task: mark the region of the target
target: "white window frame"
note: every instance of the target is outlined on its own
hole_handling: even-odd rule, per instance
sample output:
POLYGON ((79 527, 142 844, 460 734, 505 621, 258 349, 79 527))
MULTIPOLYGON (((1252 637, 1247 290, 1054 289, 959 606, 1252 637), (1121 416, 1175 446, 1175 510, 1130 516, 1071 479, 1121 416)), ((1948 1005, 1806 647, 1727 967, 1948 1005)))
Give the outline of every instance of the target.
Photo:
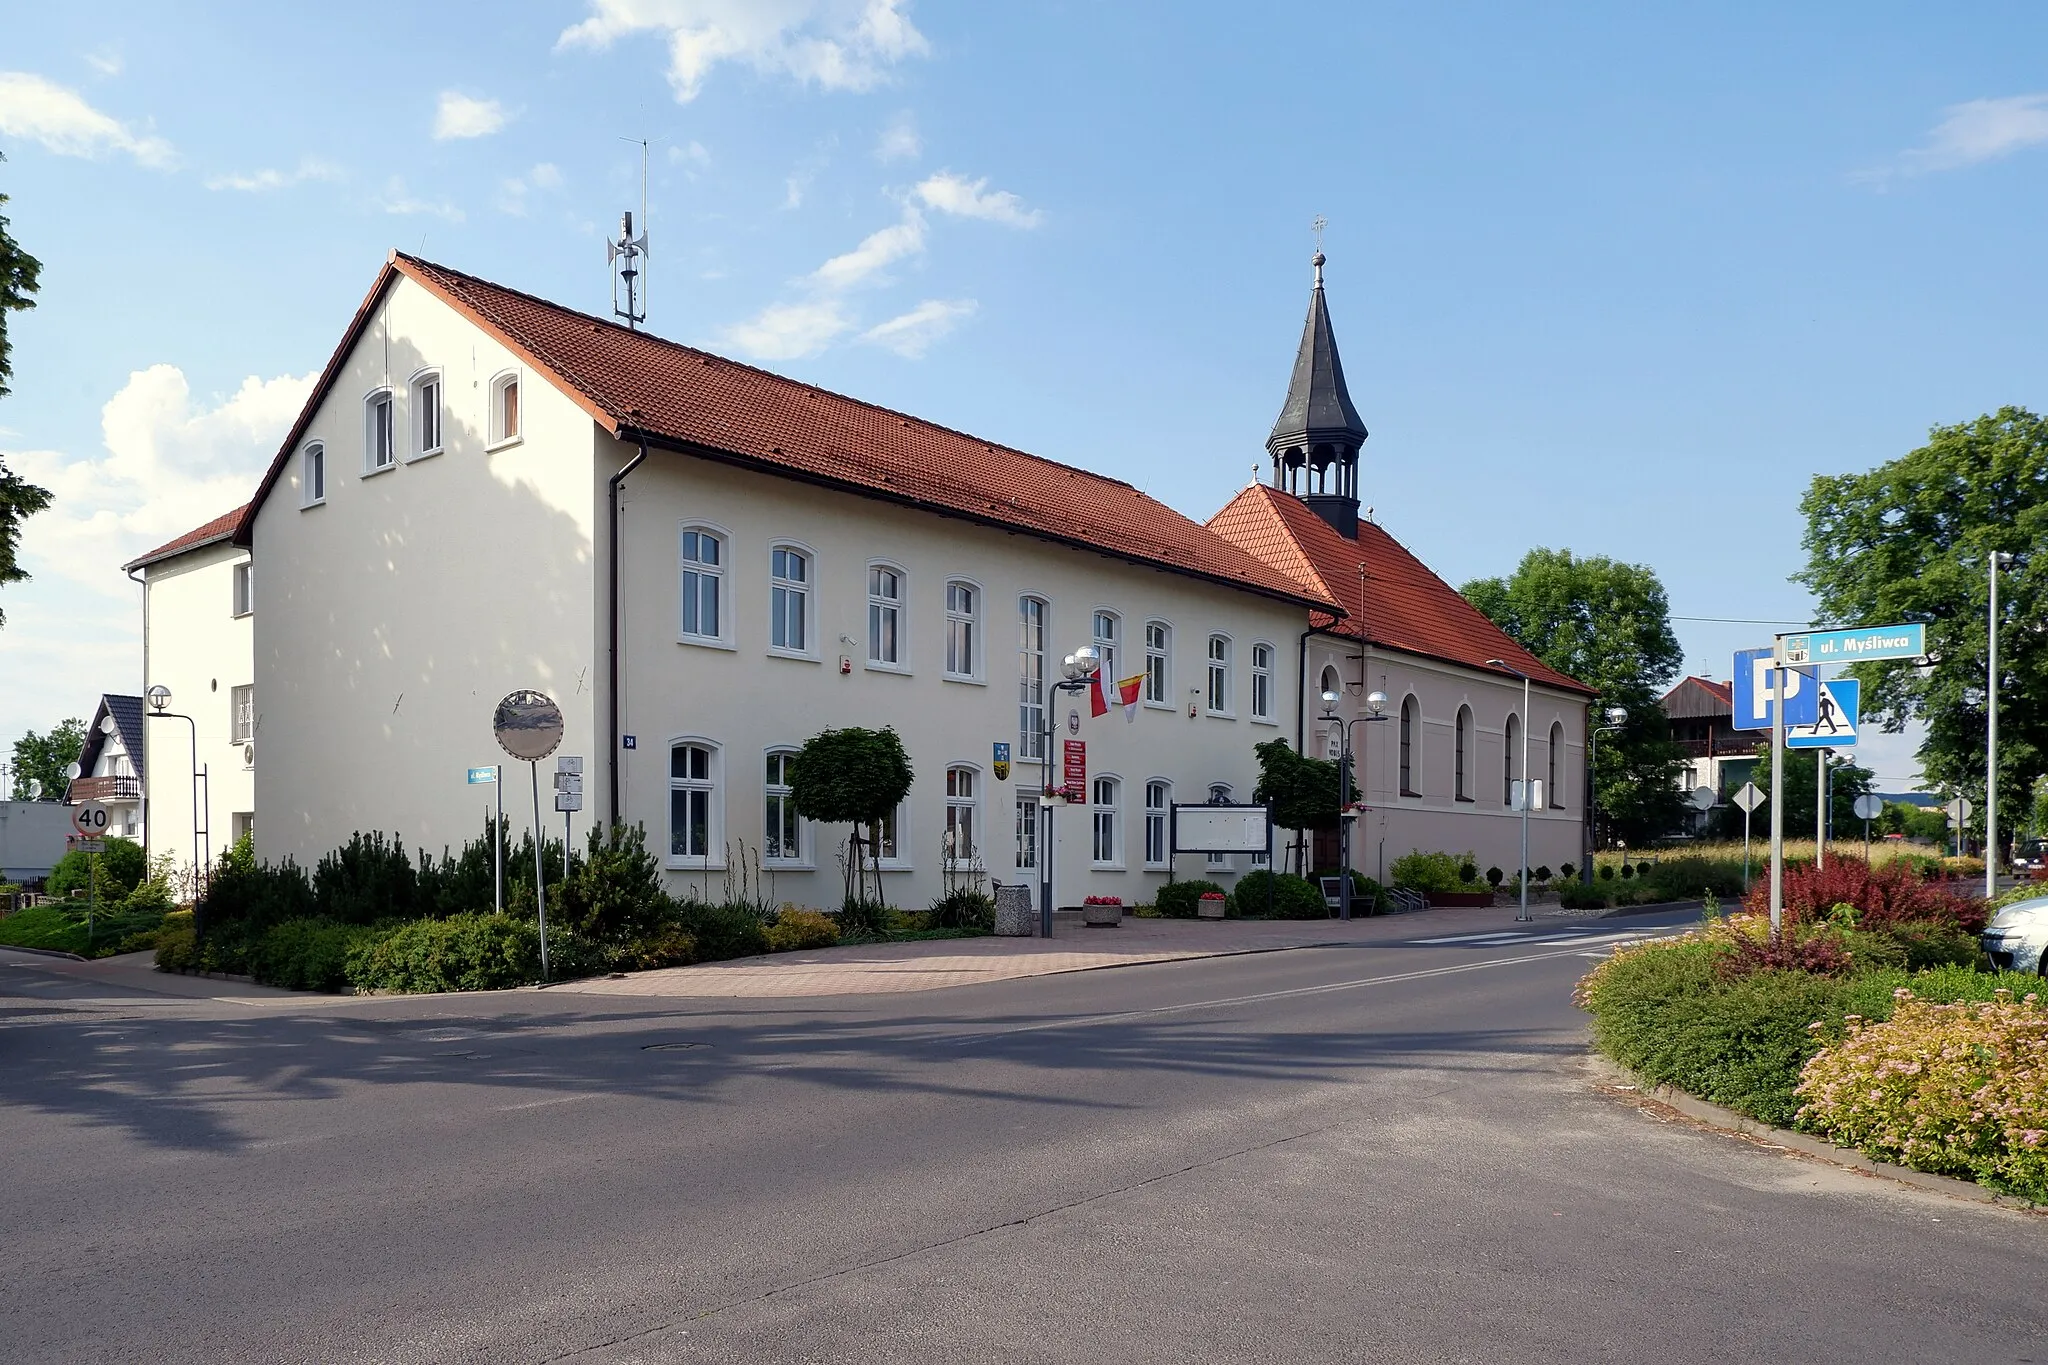
POLYGON ((444 453, 446 441, 446 386, 443 372, 437 368, 428 368, 414 375, 408 383, 408 463, 444 453))
POLYGON ((1233 642, 1229 635, 1215 631, 1208 636, 1205 651, 1205 688, 1203 700, 1206 714, 1213 717, 1235 719, 1234 711, 1233 642), (1216 705, 1219 689, 1222 695, 1222 706, 1216 705), (1217 654, 1219 642, 1223 648, 1220 659, 1217 654))
POLYGON ((676 620, 678 642, 682 644, 725 649, 733 649, 730 572, 733 538, 724 528, 710 522, 679 522, 677 532, 678 614, 676 620), (715 579, 714 600, 718 617, 716 633, 690 632, 685 627, 686 594, 685 585, 694 573, 700 580, 707 577, 715 579), (706 567, 701 560, 685 559, 685 536, 692 534, 715 536, 719 546, 719 559, 715 565, 706 567))
POLYGON ((1042 749, 1047 708, 1051 706, 1048 647, 1050 632, 1050 605, 1047 597, 1025 592, 1018 597, 1019 653, 1019 760, 1043 764, 1050 760, 1042 749), (1027 634, 1027 609, 1036 606, 1038 638, 1034 646, 1027 634), (1036 662, 1036 700, 1033 696, 1034 680, 1032 666, 1036 662), (1030 719, 1035 710, 1038 718, 1035 724, 1030 719))
POLYGON ((526 416, 522 375, 517 369, 501 372, 493 377, 488 388, 487 435, 486 449, 493 451, 520 443, 523 439, 526 416), (509 388, 513 391, 516 414, 515 429, 509 432, 504 429, 503 393, 509 388))
POLYGON ((1256 723, 1275 724, 1275 692, 1276 670, 1274 665, 1277 654, 1273 643, 1265 641, 1254 641, 1251 648, 1251 687, 1250 710, 1251 720, 1256 723))
POLYGON ((388 472, 398 466, 397 412, 395 394, 388 385, 374 390, 364 398, 364 425, 363 476, 367 477, 388 472), (380 440, 386 457, 381 463, 377 461, 380 440), (380 429, 379 409, 383 410, 380 429))
POLYGON ((944 591, 946 623, 944 673, 945 680, 986 685, 986 637, 982 621, 986 595, 981 585, 975 580, 956 576, 946 580, 944 591), (956 667, 958 652, 956 645, 963 637, 966 642, 969 668, 962 670, 956 667), (965 590, 970 596, 970 606, 964 611, 955 607, 955 589, 965 590))
POLYGON ((663 862, 671 870, 723 870, 725 866, 725 800, 724 747, 716 741, 702 735, 680 735, 670 738, 667 787, 669 794, 663 862), (675 852, 675 796, 678 791, 705 791, 705 851, 702 855, 675 852), (707 751, 706 778, 687 777, 677 778, 674 774, 674 753, 685 745, 707 751))
POLYGON ((962 856, 956 844, 950 854, 957 870, 984 871, 986 831, 981 812, 982 774, 978 767, 969 763, 953 763, 948 765, 945 776, 946 832, 951 833, 958 827, 960 813, 965 812, 969 834, 969 850, 962 856), (967 778, 969 790, 964 796, 955 789, 959 777, 967 778))
POLYGON ((302 509, 322 505, 326 502, 325 454, 324 443, 316 440, 307 443, 302 447, 300 455, 300 466, 302 509))
POLYGON ((767 633, 768 653, 774 656, 812 661, 818 661, 816 596, 817 578, 817 556, 806 544, 790 540, 780 540, 771 543, 769 550, 769 593, 770 615, 767 633), (801 599, 802 639, 798 646, 776 643, 777 615, 781 601, 792 594, 801 599), (803 579, 787 579, 776 572, 777 555, 795 555, 802 561, 803 579))
POLYGON ((1143 865, 1148 870, 1166 870, 1171 867, 1170 828, 1170 812, 1172 801, 1172 781, 1164 778, 1151 778, 1146 781, 1144 791, 1144 828, 1143 865))
POLYGON ((252 744, 255 736, 254 684, 231 686, 230 693, 230 743, 235 744, 252 744))
POLYGON ((253 615, 253 560, 242 560, 233 565, 231 571, 231 618, 238 619, 253 615))
POLYGON ((909 800, 907 796, 881 824, 878 830, 882 842, 894 844, 894 851, 880 856, 874 864, 884 871, 908 871, 914 869, 914 855, 908 851, 906 831, 912 830, 909 800))
POLYGON ((770 868, 807 870, 814 867, 814 842, 810 822, 795 814, 792 790, 787 781, 787 763, 795 758, 799 750, 792 746, 774 746, 764 751, 762 764, 763 788, 762 810, 763 818, 762 866, 770 868), (794 823, 794 851, 771 855, 768 851, 771 832, 779 839, 781 832, 770 818, 770 802, 786 808, 794 823), (768 763, 779 758, 784 761, 783 782, 769 780, 768 763))
POLYGON ((1121 778, 1113 773, 1099 773, 1090 778, 1089 792, 1090 832, 1090 867, 1096 870, 1125 870, 1121 799, 1124 787, 1121 778), (1105 857, 1105 835, 1107 846, 1105 857))
POLYGON ((1115 696, 1115 684, 1118 679, 1123 635, 1121 615, 1109 608, 1097 606, 1091 614, 1091 645, 1096 649, 1101 660, 1099 675, 1103 682, 1106 696, 1115 696))
POLYGON ((1013 824, 1013 837, 1016 855, 1014 865, 1018 871, 1036 871, 1038 851, 1041 844, 1044 824, 1038 796, 1035 792, 1026 793, 1019 790, 1015 800, 1015 818, 1013 824))
POLYGON ((1172 649, 1173 643, 1173 625, 1163 619, 1153 618, 1145 623, 1145 682, 1142 689, 1143 702, 1148 708, 1171 710, 1176 709, 1173 693, 1172 649), (1154 644, 1155 631, 1159 633, 1159 642, 1154 644))
POLYGON ((909 673, 910 640, 908 599, 909 574, 899 565, 891 561, 873 560, 868 563, 866 576, 867 630, 866 666, 869 670, 894 673, 909 673), (884 659, 879 654, 882 644, 880 625, 886 613, 892 627, 894 659, 884 659), (894 597, 883 596, 876 586, 876 574, 893 575, 895 590, 894 597))

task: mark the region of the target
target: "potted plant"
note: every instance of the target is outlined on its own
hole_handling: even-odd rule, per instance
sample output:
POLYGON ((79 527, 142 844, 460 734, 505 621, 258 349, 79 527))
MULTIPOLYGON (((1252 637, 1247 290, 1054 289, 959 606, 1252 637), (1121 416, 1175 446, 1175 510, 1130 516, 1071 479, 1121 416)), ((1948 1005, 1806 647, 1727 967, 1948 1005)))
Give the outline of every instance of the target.
POLYGON ((1107 896, 1089 895, 1083 899, 1084 925, 1091 927, 1119 927, 1122 911, 1122 902, 1120 896, 1107 896))
POLYGON ((1227 897, 1221 892, 1204 893, 1198 900, 1198 918, 1220 920, 1225 918, 1227 907, 1227 897))

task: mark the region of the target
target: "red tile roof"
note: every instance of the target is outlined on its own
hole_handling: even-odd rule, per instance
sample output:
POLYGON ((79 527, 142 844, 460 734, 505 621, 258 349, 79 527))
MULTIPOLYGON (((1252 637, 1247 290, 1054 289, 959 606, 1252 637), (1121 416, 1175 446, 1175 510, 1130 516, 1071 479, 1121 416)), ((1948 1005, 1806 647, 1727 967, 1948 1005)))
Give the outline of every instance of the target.
POLYGON ((230 539, 235 533, 245 513, 249 511, 252 503, 237 508, 144 554, 124 565, 124 572, 164 560, 193 549, 230 539))
POLYGON ((1527 672, 1534 682, 1592 696, 1592 688, 1543 664, 1373 522, 1360 521, 1358 541, 1347 540, 1297 497, 1263 485, 1252 485, 1209 520, 1208 528, 1291 574, 1314 594, 1342 603, 1349 619, 1334 623, 1335 633, 1363 638, 1374 645, 1481 669, 1496 657, 1527 672))
MULTIPOLYGON (((429 290, 555 380, 604 428, 615 436, 1034 535, 1326 611, 1337 605, 1301 579, 1286 574, 1131 486, 606 321, 395 251, 266 477, 254 505, 262 504, 313 410, 386 287, 400 274, 429 290)), ((236 535, 246 544, 254 511, 236 535)))

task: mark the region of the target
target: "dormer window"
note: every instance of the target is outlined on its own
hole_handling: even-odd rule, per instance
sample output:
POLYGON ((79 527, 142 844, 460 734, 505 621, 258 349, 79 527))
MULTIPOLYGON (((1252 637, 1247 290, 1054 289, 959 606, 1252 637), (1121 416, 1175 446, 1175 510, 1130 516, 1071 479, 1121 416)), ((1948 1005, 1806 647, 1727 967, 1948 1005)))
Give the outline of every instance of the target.
POLYGON ((364 465, 366 473, 376 473, 393 467, 396 458, 393 395, 389 389, 373 392, 365 401, 365 450, 364 465))
POLYGON ((490 392, 488 419, 488 444, 493 447, 518 441, 523 434, 519 375, 515 372, 501 375, 493 380, 490 392))

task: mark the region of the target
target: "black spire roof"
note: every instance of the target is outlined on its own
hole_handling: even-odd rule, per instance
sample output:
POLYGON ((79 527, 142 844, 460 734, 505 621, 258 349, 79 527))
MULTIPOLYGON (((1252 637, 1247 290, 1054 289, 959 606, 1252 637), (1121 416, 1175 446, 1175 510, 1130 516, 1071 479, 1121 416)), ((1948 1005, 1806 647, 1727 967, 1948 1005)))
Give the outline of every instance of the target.
POLYGON ((1322 278, 1323 254, 1318 251, 1314 257, 1315 279, 1307 319, 1285 402, 1266 445, 1276 456, 1289 447, 1311 449, 1320 443, 1339 444, 1355 451, 1369 435, 1349 395, 1325 299, 1322 278))

